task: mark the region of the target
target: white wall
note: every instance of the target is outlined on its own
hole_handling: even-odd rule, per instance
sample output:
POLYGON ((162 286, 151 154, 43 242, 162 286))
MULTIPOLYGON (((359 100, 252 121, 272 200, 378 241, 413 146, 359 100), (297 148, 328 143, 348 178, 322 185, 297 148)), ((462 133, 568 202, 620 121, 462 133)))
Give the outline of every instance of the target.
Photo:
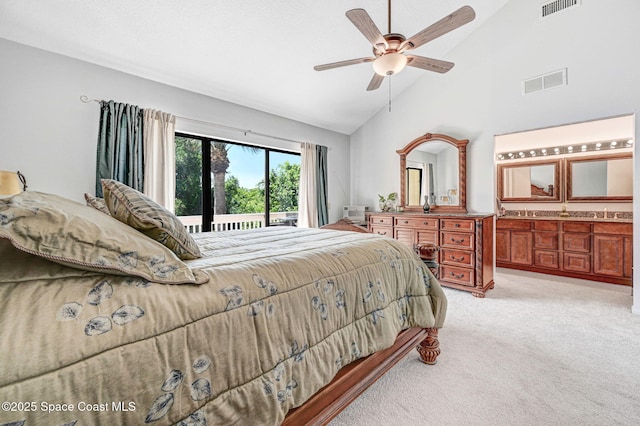
MULTIPOLYGON (((399 162, 395 151, 424 133, 444 133, 460 139, 468 139, 467 196, 469 210, 475 212, 493 212, 495 196, 493 145, 494 135, 632 113, 640 110, 640 82, 637 78, 640 60, 635 44, 640 38, 640 3, 636 0, 583 0, 580 7, 539 21, 537 12, 539 1, 511 0, 446 58, 457 64, 448 74, 426 73, 416 84, 394 98, 391 113, 384 108, 351 136, 351 198, 353 203, 373 206, 377 192, 388 192, 399 188, 399 162), (568 67, 568 85, 525 96, 521 95, 521 80, 568 67)), ((640 314, 640 273, 634 273, 634 313, 640 314)), ((634 265, 640 265, 640 238, 634 238, 634 265)), ((634 188, 634 211, 640 209, 640 184, 634 188)), ((638 148, 635 143, 635 171, 640 170, 638 148)), ((428 57, 428 44, 415 51, 428 57)), ((640 225, 634 220, 634 235, 640 235, 640 225)))
MULTIPOLYGON (((179 116, 222 124, 298 141, 306 141, 330 147, 328 155, 330 222, 342 217, 342 206, 348 204, 349 166, 349 140, 348 136, 272 115, 127 74, 5 40, 0 40, 0 170, 19 170, 26 176, 30 190, 54 193, 83 202, 84 192, 94 193, 96 152, 99 112, 99 103, 82 103, 79 98, 82 94, 97 99, 113 100, 161 110, 179 116)), ((177 130, 197 133, 289 149, 297 149, 298 145, 272 139, 223 130, 218 128, 178 119, 177 130)))

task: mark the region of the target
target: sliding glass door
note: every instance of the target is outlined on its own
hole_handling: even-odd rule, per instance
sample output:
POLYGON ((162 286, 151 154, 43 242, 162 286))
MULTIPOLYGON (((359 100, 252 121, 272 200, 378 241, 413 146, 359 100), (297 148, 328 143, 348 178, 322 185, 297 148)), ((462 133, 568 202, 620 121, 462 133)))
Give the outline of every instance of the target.
POLYGON ((279 150, 236 143, 187 134, 176 134, 176 213, 191 232, 248 229, 273 225, 295 226, 297 222, 300 162, 300 154, 279 150))

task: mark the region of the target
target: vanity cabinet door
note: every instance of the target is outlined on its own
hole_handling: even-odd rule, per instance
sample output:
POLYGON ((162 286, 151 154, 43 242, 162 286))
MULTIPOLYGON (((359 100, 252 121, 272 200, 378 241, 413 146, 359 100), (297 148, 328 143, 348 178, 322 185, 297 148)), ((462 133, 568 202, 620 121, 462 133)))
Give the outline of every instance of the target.
POLYGON ((628 236, 624 238, 624 278, 632 278, 633 257, 632 252, 633 254, 633 242, 632 237, 628 236))
POLYGON ((496 262, 510 262, 510 231, 506 230, 497 229, 495 232, 496 236, 496 262))
POLYGON ((602 274, 620 277, 624 276, 624 237, 616 235, 594 235, 594 273, 598 274, 602 274))
POLYGON ((532 233, 529 231, 511 231, 510 241, 511 251, 510 262, 513 263, 525 265, 532 265, 532 233))

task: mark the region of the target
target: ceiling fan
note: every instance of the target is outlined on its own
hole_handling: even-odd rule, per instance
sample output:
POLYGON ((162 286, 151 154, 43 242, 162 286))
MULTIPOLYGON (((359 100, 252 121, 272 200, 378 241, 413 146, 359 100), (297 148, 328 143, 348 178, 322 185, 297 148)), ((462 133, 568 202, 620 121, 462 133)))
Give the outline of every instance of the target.
POLYGON ((315 70, 320 71, 367 62, 373 62, 373 68, 375 72, 367 88, 368 91, 379 89, 384 77, 396 74, 403 70, 406 65, 443 74, 453 68, 455 63, 416 55, 406 55, 405 52, 415 49, 475 19, 475 12, 471 6, 464 6, 407 39, 401 34, 391 32, 391 0, 388 0, 388 34, 383 35, 365 10, 358 8, 347 11, 346 16, 368 40, 372 44, 374 57, 366 57, 314 66, 315 70))

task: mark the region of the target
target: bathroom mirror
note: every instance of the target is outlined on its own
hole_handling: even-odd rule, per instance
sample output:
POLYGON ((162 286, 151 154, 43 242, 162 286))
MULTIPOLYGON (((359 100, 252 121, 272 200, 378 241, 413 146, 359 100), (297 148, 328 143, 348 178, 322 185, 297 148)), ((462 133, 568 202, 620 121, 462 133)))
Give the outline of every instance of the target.
POLYGON ((593 156, 570 159, 566 159, 567 201, 631 201, 633 197, 633 166, 631 152, 626 154, 593 156))
POLYGON ((466 146, 469 140, 459 140, 446 135, 427 133, 411 142, 402 149, 397 151, 400 156, 400 171, 401 175, 400 204, 407 211, 422 211, 426 196, 431 212, 451 212, 466 213, 466 146))
POLYGON ((553 160, 549 161, 522 162, 509 164, 499 164, 497 168, 498 196, 501 201, 527 201, 538 202, 551 201, 556 202, 561 201, 560 180, 560 160, 553 160))

